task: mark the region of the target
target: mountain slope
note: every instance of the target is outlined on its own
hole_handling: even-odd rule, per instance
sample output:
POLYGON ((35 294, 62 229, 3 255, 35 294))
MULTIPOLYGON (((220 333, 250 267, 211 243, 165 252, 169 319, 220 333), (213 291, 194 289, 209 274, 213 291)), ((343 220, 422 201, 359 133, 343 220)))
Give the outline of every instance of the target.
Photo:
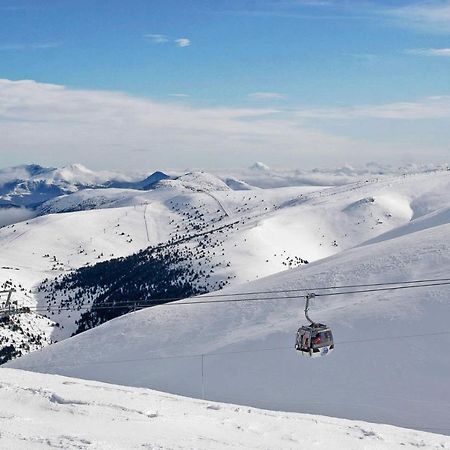
MULTIPOLYGON (((130 264, 151 253, 154 247, 161 244, 178 252, 192 255, 192 266, 202 266, 201 289, 209 290, 228 284, 236 284, 257 279, 341 252, 372 239, 385 239, 403 227, 414 228, 446 223, 445 207, 450 203, 450 171, 405 176, 379 177, 342 186, 318 190, 308 187, 232 191, 222 181, 204 173, 191 173, 174 180, 164 180, 151 191, 141 191, 130 189, 87 189, 46 202, 39 211, 45 216, 0 229, 0 275, 21 291, 15 296, 23 306, 36 306, 52 320, 53 324, 40 317, 16 316, 20 326, 15 332, 16 324, 8 324, 8 329, 1 333, 6 339, 3 343, 9 346, 15 340, 25 353, 28 346, 26 328, 41 329, 42 343, 64 339, 76 331, 82 311, 67 311, 63 308, 92 308, 92 288, 106 300, 117 296, 116 284, 96 286, 95 277, 102 279, 101 269, 107 274, 119 267, 125 284, 135 286, 124 300, 134 303, 149 299, 146 283, 136 283, 130 264), (88 272, 92 274, 87 285, 82 282, 88 272), (436 213, 438 219, 425 222, 436 213), (99 262, 101 267, 88 268, 99 262)), ((161 292, 157 285, 152 296, 167 298, 178 294, 161 292)), ((106 311, 105 317, 114 317, 113 312, 106 311)), ((143 281, 147 269, 142 268, 143 281)))
MULTIPOLYGON (((195 306, 159 306, 121 317, 80 335, 24 357, 8 364, 14 367, 137 386, 143 386, 191 396, 201 396, 201 365, 203 353, 204 388, 206 397, 210 399, 264 407, 367 420, 450 433, 448 426, 450 360, 445 356, 450 343, 448 324, 450 320, 449 288, 444 286, 434 288, 317 298, 311 313, 312 318, 332 325, 337 343, 335 352, 325 359, 311 360, 299 357, 293 348, 294 333, 303 319, 303 299, 293 299, 240 303, 215 303, 212 297, 207 304, 195 306)), ((229 293, 274 290, 447 277, 450 269, 450 223, 393 239, 349 250, 309 265, 224 291, 229 293)))
POLYGON ((362 422, 355 422, 334 418, 268 411, 179 397, 148 390, 85 381, 72 378, 35 374, 14 370, 0 369, 0 427, 2 431, 0 438, 2 448, 27 449, 55 448, 74 449, 104 448, 113 449, 155 448, 162 449, 186 448, 205 449, 266 449, 319 448, 348 450, 361 448, 382 450, 423 448, 428 449, 450 449, 450 439, 445 436, 362 422))
POLYGON ((34 164, 0 169, 0 207, 27 207, 34 208, 49 200, 86 189, 122 188, 139 190, 151 189, 157 182, 171 177, 161 172, 156 172, 141 180, 137 180, 132 177, 105 171, 95 172, 79 164, 73 164, 59 168, 47 168, 34 164))

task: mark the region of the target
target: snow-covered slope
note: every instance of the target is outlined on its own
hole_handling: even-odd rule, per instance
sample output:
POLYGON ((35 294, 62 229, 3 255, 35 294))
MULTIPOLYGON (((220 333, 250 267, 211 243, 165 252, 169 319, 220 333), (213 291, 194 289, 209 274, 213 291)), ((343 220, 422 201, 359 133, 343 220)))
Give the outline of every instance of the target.
MULTIPOLYGON (((377 177, 343 186, 324 189, 302 187, 233 191, 217 178, 205 173, 191 173, 174 180, 164 180, 151 191, 141 191, 130 189, 87 189, 46 202, 39 211, 45 216, 0 229, 0 275, 22 291, 18 297, 22 305, 46 308, 48 300, 36 291, 43 279, 62 276, 84 266, 117 257, 124 257, 153 245, 187 237, 194 237, 183 246, 191 251, 205 244, 202 235, 196 237, 199 231, 212 230, 218 249, 207 249, 210 268, 214 267, 214 280, 235 284, 250 281, 294 267, 305 260, 312 262, 343 251, 371 239, 388 239, 392 233, 403 234, 403 228, 413 230, 447 222, 446 209, 450 203, 450 171, 414 175, 377 177), (236 224, 224 233, 221 227, 236 224)), ((42 332, 46 342, 71 336, 80 313, 71 311, 50 311, 47 316, 65 328, 50 326, 46 320, 42 332)), ((63 290, 55 297, 67 299, 67 292, 63 290)), ((18 330, 17 339, 27 335, 18 330)), ((32 317, 26 319, 34 328, 32 317)))
MULTIPOLYGON (((205 394, 208 398, 276 409, 283 409, 383 422, 449 433, 450 390, 447 380, 450 375, 450 358, 445 357, 450 343, 448 324, 450 320, 448 287, 316 299, 312 316, 333 325, 337 342, 336 352, 322 361, 300 360, 291 346, 295 332, 302 319, 303 301, 294 299, 243 303, 220 303, 197 306, 161 306, 129 315, 14 362, 14 366, 136 386, 145 386, 193 396, 201 396, 201 363, 203 359, 205 394)), ((234 191, 208 176, 196 175, 188 181, 172 180, 147 193, 128 190, 84 191, 51 202, 55 212, 89 200, 95 210, 46 216, 0 231, 5 251, 2 255, 25 270, 4 269, 10 277, 29 277, 24 263, 39 236, 52 237, 50 248, 68 243, 60 255, 66 255, 84 239, 83 251, 70 257, 79 264, 93 261, 104 246, 116 246, 114 239, 122 239, 125 235, 114 235, 118 212, 126 222, 125 239, 118 247, 125 253, 131 236, 137 247, 146 244, 145 220, 154 242, 164 242, 170 235, 184 237, 194 232, 199 214, 204 213, 202 227, 217 227, 235 221, 237 226, 220 235, 220 251, 211 256, 211 264, 220 264, 215 275, 219 277, 232 276, 228 293, 447 277, 450 269, 450 228, 448 210, 450 203, 450 171, 379 177, 329 189, 293 188, 234 191), (83 233, 84 222, 74 222, 81 232, 75 246, 70 222, 89 213, 89 225, 83 233), (50 223, 33 237, 34 224, 45 220, 50 223), (307 259, 311 263, 294 270, 296 257, 307 259), (105 214, 111 214, 111 227, 104 231, 105 214), (55 220, 68 220, 63 227, 49 224, 55 220), (238 284, 266 276, 270 277, 247 284, 238 284)), ((31 268, 42 267, 35 281, 51 268, 49 259, 37 254, 31 268)), ((193 248, 202 242, 193 240, 188 244, 193 248)))
POLYGON ((173 449, 177 448, 214 449, 273 449, 314 448, 334 450, 368 449, 385 450, 419 448, 441 450, 450 449, 450 437, 381 425, 318 416, 268 411, 234 405, 223 404, 180 397, 149 390, 85 381, 78 379, 36 374, 3 368, 0 372, 0 447, 4 449, 27 450, 48 448, 79 449, 173 449))
MULTIPOLYGON (((203 360, 203 389, 208 399, 252 405, 261 407, 305 412, 373 421, 449 433, 448 412, 450 408, 450 361, 447 350, 450 346, 450 307, 448 286, 431 288, 317 298, 311 316, 332 325, 337 343, 333 354, 318 361, 299 357, 293 348, 294 333, 303 319, 303 300, 293 298, 242 303, 212 303, 190 306, 162 306, 148 309, 119 318, 87 332, 12 362, 9 366, 136 386, 143 386, 191 396, 201 396, 203 360)), ((446 277, 450 269, 450 223, 370 245, 364 245, 306 266, 234 288, 229 293, 288 289, 446 277)))
POLYGON ((18 206, 32 206, 43 202, 54 197, 76 191, 84 187, 100 185, 105 182, 110 174, 102 174, 93 172, 79 164, 75 164, 58 169, 54 168, 45 168, 38 165, 27 165, 9 168, 0 170, 0 204, 18 206))
POLYGON ((110 187, 136 189, 151 189, 154 183, 170 177, 162 172, 156 172, 144 179, 140 179, 136 176, 129 176, 105 171, 95 172, 79 164, 73 164, 59 168, 47 168, 33 164, 0 169, 0 207, 35 207, 49 200, 88 188, 101 189, 110 187))

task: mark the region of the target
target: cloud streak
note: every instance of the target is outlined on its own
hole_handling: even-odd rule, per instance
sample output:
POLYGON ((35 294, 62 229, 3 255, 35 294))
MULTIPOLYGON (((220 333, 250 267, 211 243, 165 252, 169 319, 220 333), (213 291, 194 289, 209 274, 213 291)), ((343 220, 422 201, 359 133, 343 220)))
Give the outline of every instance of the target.
POLYGON ((450 33, 450 0, 430 0, 428 1, 412 2, 411 4, 395 8, 386 8, 382 11, 386 16, 396 20, 399 24, 409 26, 423 31, 443 33, 450 33))
POLYGON ((285 98, 285 95, 275 92, 255 92, 247 95, 247 97, 251 100, 280 100, 285 98))
POLYGON ((163 44, 169 42, 169 38, 166 35, 162 34, 145 34, 144 37, 148 39, 151 42, 155 44, 163 44))
POLYGON ((147 33, 149 34, 144 34, 144 38, 146 39, 153 44, 161 45, 162 44, 172 43, 176 46, 181 48, 190 46, 192 44, 191 43, 190 39, 184 37, 175 39, 171 38, 168 36, 164 34, 155 34, 147 33))
POLYGON ((417 120, 446 119, 450 119, 450 96, 433 96, 418 101, 410 102, 398 102, 379 105, 373 105, 349 107, 335 108, 300 109, 295 112, 296 117, 312 119, 334 119, 341 120, 364 119, 406 120, 417 120))
POLYGON ((60 42, 43 42, 41 43, 18 43, 4 44, 0 44, 0 51, 33 50, 40 50, 51 49, 59 47, 62 45, 60 42))
POLYGON ((450 48, 430 48, 426 49, 413 49, 407 50, 407 52, 406 53, 414 55, 425 56, 446 57, 450 57, 450 48))
POLYGON ((258 17, 276 17, 290 19, 326 21, 369 21, 395 27, 412 28, 426 32, 439 33, 450 33, 450 0, 411 0, 407 3, 399 6, 387 5, 387 2, 378 2, 374 0, 363 1, 353 0, 340 1, 336 0, 294 0, 266 1, 254 2, 257 7, 244 9, 232 9, 220 12, 222 14, 234 14, 258 17))

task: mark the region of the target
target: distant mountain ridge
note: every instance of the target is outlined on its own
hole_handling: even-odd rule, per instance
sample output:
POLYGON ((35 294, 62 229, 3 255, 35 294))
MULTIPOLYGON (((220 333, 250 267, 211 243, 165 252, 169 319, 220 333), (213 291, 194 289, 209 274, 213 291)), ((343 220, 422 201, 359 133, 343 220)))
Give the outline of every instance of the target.
POLYGON ((160 171, 155 172, 142 180, 130 180, 122 175, 108 172, 94 172, 80 164, 72 164, 61 168, 43 167, 37 164, 29 164, 0 170, 0 207, 21 207, 34 208, 49 200, 85 189, 124 188, 142 190, 152 189, 155 184, 162 180, 173 178, 160 171))
POLYGON ((333 169, 289 170, 273 169, 261 162, 257 162, 248 169, 224 172, 219 170, 208 173, 200 170, 188 171, 170 175, 158 170, 143 178, 135 177, 108 171, 93 171, 80 164, 72 164, 59 168, 42 166, 38 164, 30 164, 0 169, 0 209, 11 208, 35 208, 52 199, 87 189, 103 189, 110 188, 140 190, 144 191, 166 186, 177 179, 184 187, 197 186, 199 181, 205 190, 226 190, 227 186, 236 191, 254 190, 260 188, 271 188, 301 186, 334 186, 347 184, 363 178, 391 174, 396 175, 448 170, 448 165, 437 165, 394 167, 370 163, 360 170, 349 166, 333 169))

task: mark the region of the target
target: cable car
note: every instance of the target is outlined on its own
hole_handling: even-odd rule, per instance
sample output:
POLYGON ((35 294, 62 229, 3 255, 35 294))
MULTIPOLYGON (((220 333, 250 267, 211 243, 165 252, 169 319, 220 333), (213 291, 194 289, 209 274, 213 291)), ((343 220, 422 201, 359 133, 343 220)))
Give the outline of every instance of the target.
POLYGON ((327 325, 315 322, 310 319, 308 315, 309 304, 309 300, 315 297, 315 294, 306 294, 305 317, 310 323, 310 325, 305 325, 299 328, 297 332, 295 346, 296 350, 299 351, 303 355, 313 357, 324 356, 331 352, 334 348, 334 343, 331 329, 327 325))

